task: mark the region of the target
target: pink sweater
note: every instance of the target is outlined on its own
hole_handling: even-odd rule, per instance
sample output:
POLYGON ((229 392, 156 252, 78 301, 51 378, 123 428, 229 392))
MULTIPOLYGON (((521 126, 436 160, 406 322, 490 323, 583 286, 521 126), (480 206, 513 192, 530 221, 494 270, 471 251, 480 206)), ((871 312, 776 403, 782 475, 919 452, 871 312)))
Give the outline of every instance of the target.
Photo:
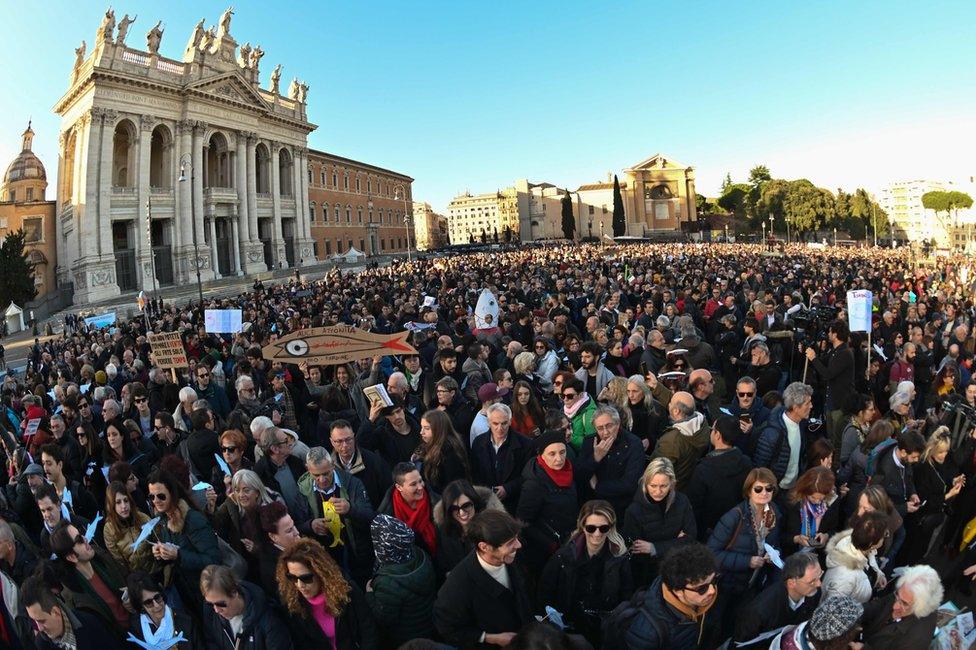
POLYGON ((334 648, 336 643, 335 618, 326 608, 326 598, 324 592, 308 600, 308 601, 314 618, 323 632, 331 642, 334 648))

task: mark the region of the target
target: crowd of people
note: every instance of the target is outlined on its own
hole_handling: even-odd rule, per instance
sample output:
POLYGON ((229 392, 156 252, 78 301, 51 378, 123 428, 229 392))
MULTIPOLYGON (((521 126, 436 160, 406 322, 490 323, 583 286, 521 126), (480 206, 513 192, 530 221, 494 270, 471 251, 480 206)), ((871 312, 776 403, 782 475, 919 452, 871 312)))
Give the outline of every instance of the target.
POLYGON ((521 248, 439 257, 276 285, 198 306, 152 302, 146 313, 98 330, 72 318, 60 335, 34 343, 25 372, 5 374, 0 395, 0 453, 9 479, 0 490, 0 647, 15 649, 272 650, 338 648, 771 648, 776 649, 927 648, 937 630, 937 607, 951 596, 965 604, 976 570, 976 398, 973 281, 965 259, 941 258, 922 265, 899 250, 788 247, 780 254, 749 245, 633 244, 521 248), (326 366, 265 360, 261 348, 296 330, 338 323, 386 335, 407 330, 416 352, 326 366), (146 335, 179 331, 189 361, 185 369, 160 368, 146 335), (871 333, 849 331, 846 292, 859 289, 873 292, 871 333), (243 331, 230 335, 208 334, 201 316, 203 307, 242 309, 243 331), (485 289, 498 309, 487 322, 474 308, 485 289), (363 389, 382 384, 389 400, 363 389))

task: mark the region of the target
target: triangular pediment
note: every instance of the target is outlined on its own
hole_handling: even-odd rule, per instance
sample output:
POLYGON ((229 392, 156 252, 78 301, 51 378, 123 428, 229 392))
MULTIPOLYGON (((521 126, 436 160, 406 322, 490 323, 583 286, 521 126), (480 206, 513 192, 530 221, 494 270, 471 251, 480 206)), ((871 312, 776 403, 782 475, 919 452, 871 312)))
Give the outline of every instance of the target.
POLYGON ((228 72, 200 80, 188 85, 186 89, 196 91, 222 101, 230 101, 262 110, 268 110, 268 103, 261 97, 260 93, 244 80, 236 72, 228 72))
POLYGON ((687 166, 673 159, 666 155, 658 153, 651 157, 632 166, 628 171, 646 170, 657 169, 655 170, 667 169, 682 170, 687 168, 687 166))

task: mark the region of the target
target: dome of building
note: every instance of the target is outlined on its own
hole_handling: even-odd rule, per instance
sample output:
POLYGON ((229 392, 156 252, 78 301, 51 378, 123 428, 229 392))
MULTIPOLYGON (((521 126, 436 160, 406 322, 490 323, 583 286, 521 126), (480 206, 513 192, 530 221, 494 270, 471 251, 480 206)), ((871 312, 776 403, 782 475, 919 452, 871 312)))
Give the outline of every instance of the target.
POLYGON ((44 166, 38 157, 31 151, 32 141, 34 134, 29 124, 27 129, 23 134, 23 144, 21 153, 8 165, 2 182, 4 186, 19 181, 46 181, 46 172, 44 166))

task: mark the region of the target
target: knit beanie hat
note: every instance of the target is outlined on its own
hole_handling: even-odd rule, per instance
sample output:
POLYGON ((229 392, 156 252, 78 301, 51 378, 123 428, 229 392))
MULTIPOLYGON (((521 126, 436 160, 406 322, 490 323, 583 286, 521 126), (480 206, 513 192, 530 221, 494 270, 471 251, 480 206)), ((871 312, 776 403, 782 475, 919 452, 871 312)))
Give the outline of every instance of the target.
POLYGON ((819 641, 829 641, 840 637, 852 629, 861 617, 863 613, 863 606, 851 597, 844 595, 832 595, 822 601, 813 613, 809 623, 809 630, 812 637, 819 641))
POLYGON ((546 447, 550 445, 559 443, 566 444, 566 433, 562 430, 547 430, 538 436, 534 441, 535 453, 538 455, 542 455, 546 447))
POLYGON ((385 514, 379 514, 374 519, 371 525, 371 535, 374 547, 374 552, 378 565, 385 565, 402 564, 410 560, 413 552, 414 532, 405 523, 400 520, 385 514))

